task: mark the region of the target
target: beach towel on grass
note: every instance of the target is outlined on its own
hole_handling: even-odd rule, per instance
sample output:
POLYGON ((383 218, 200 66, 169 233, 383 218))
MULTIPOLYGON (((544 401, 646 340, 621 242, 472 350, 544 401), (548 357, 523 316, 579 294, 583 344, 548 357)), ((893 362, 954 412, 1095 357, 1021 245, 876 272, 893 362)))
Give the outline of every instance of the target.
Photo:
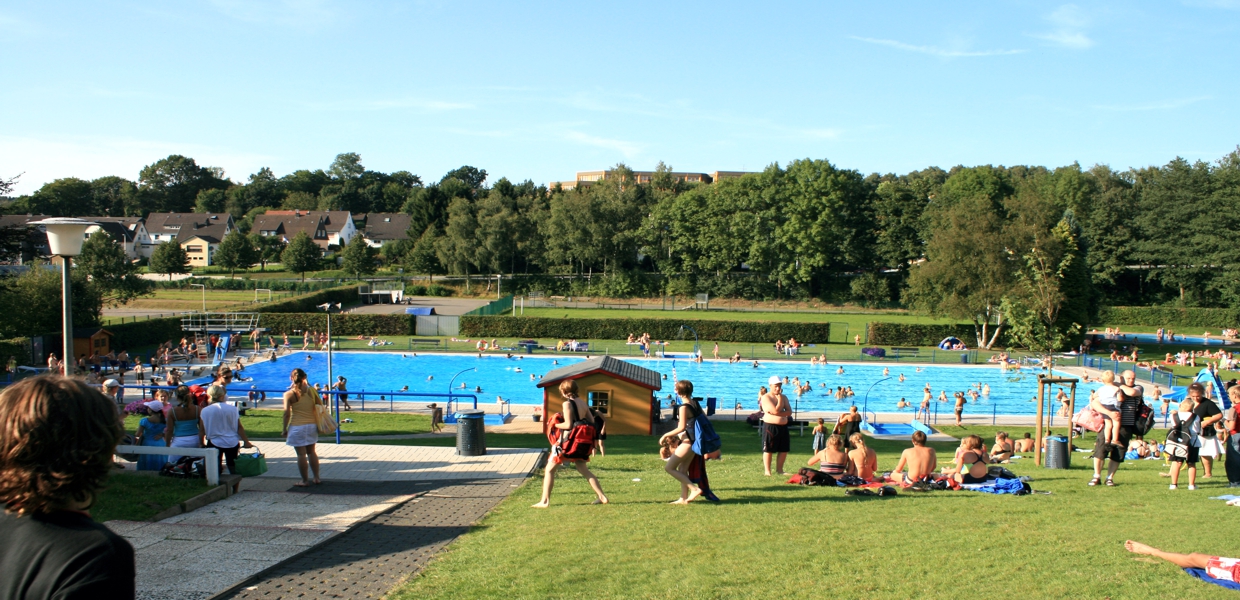
POLYGON ((1185 568, 1184 571, 1190 575, 1199 579, 1204 582, 1209 583, 1232 590, 1240 591, 1240 584, 1234 582, 1212 577, 1203 569, 1195 568, 1185 568))
POLYGON ((1001 478, 988 485, 981 485, 977 487, 973 487, 963 488, 973 491, 1000 495, 1004 494, 1023 495, 1027 493, 1026 484, 1018 479, 1003 479, 1001 478))

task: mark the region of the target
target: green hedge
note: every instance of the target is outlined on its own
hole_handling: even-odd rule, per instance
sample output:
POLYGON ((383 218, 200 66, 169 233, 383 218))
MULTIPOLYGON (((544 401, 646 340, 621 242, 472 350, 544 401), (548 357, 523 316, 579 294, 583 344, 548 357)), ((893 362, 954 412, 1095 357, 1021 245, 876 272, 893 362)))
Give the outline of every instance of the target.
POLYGON ((40 361, 36 358, 31 356, 33 349, 30 338, 23 337, 0 340, 0 362, 7 362, 9 357, 12 356, 16 358, 19 365, 34 365, 40 361))
POLYGON ((1228 328, 1240 326, 1240 309, 1230 308, 1185 308, 1163 307, 1100 307, 1098 323, 1105 326, 1136 326, 1178 328, 1228 328))
POLYGON ((175 345, 183 335, 181 327, 181 316, 153 319, 121 324, 106 325, 102 327, 113 334, 112 348, 116 350, 127 350, 132 351, 141 347, 159 344, 171 340, 175 345))
POLYGON ((573 339, 626 339, 630 333, 638 335, 647 331, 655 340, 694 339, 691 331, 679 331, 682 324, 694 328, 701 340, 729 342, 753 342, 772 343, 778 339, 786 340, 791 337, 805 343, 827 343, 829 339, 829 323, 798 323, 782 322, 646 319, 591 319, 488 316, 462 316, 460 320, 460 335, 468 336, 573 339))
POLYGON ((174 281, 154 281, 154 286, 159 289, 189 289, 190 285, 205 285, 207 289, 235 291, 251 291, 257 288, 269 289, 275 292, 293 292, 304 293, 337 287, 349 284, 338 281, 315 281, 301 282, 293 280, 229 278, 214 278, 192 277, 174 281))
MULTIPOLYGON (((941 324, 918 324, 879 322, 872 322, 867 324, 868 344, 879 346, 937 346, 944 338, 955 336, 971 348, 976 345, 976 331, 972 324, 945 325, 941 324)), ((1006 343, 1006 333, 1001 333, 995 345, 1002 348, 1006 343)), ((994 328, 989 328, 988 333, 992 332, 994 328)))
MULTIPOLYGON (((332 318, 332 337, 339 336, 373 335, 378 336, 414 336, 414 316, 399 314, 335 314, 332 318)), ((326 314, 320 313, 265 313, 260 318, 260 326, 265 328, 274 335, 288 334, 291 336, 300 334, 294 332, 310 330, 315 331, 326 331, 326 314)), ((300 347, 297 342, 292 346, 300 347)))
POLYGON ((265 313, 303 313, 314 312, 318 310, 317 306, 326 303, 347 303, 357 301, 359 297, 358 292, 358 284, 352 284, 347 286, 329 289, 266 304, 256 309, 256 312, 265 313))

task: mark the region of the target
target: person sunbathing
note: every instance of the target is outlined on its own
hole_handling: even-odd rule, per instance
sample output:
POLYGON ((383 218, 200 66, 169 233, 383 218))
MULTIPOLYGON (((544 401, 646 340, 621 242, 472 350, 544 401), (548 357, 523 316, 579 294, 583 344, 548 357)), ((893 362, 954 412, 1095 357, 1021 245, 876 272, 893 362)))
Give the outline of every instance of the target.
POLYGON ((995 442, 990 453, 990 462, 997 463, 1008 461, 1012 456, 1014 448, 1013 444, 1007 433, 1003 431, 996 432, 995 442))
POLYGON ((985 452, 982 448, 982 441, 979 435, 969 435, 961 440, 960 451, 957 455, 955 468, 943 468, 943 474, 953 478, 961 483, 968 484, 984 483, 987 477, 988 467, 988 460, 985 452))
POLYGON ((937 470, 937 458, 934 449, 926 446, 926 434, 921 431, 915 431, 911 437, 913 447, 903 451, 896 467, 891 473, 891 477, 894 482, 901 484, 908 484, 928 478, 937 470), (907 469, 907 474, 903 472, 907 469))
POLYGON ((1139 542, 1128 540, 1123 544, 1126 550, 1133 553, 1151 556, 1170 562, 1183 569, 1200 569, 1205 571, 1207 575, 1215 579, 1236 583, 1240 583, 1240 559, 1234 558, 1227 558, 1199 553, 1183 554, 1166 552, 1139 542))

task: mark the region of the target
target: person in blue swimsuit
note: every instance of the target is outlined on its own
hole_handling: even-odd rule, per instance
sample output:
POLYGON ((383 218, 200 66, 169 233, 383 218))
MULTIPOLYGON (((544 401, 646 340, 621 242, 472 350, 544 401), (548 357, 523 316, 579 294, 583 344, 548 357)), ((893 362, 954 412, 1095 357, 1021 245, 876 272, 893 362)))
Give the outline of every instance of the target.
MULTIPOLYGON (((135 439, 138 445, 145 446, 167 447, 168 443, 165 434, 167 425, 164 418, 164 404, 158 400, 153 400, 144 404, 149 414, 140 420, 135 439)), ((167 460, 167 456, 158 454, 141 454, 138 460, 137 469, 143 471, 160 471, 167 460)))

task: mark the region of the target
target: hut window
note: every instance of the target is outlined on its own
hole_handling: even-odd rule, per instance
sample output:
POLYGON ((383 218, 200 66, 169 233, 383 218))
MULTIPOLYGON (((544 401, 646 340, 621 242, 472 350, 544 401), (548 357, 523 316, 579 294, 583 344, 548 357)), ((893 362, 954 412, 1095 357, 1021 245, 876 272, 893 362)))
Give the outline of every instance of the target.
POLYGON ((598 412, 609 417, 611 416, 610 405, 611 391, 592 391, 588 393, 589 405, 598 412))

